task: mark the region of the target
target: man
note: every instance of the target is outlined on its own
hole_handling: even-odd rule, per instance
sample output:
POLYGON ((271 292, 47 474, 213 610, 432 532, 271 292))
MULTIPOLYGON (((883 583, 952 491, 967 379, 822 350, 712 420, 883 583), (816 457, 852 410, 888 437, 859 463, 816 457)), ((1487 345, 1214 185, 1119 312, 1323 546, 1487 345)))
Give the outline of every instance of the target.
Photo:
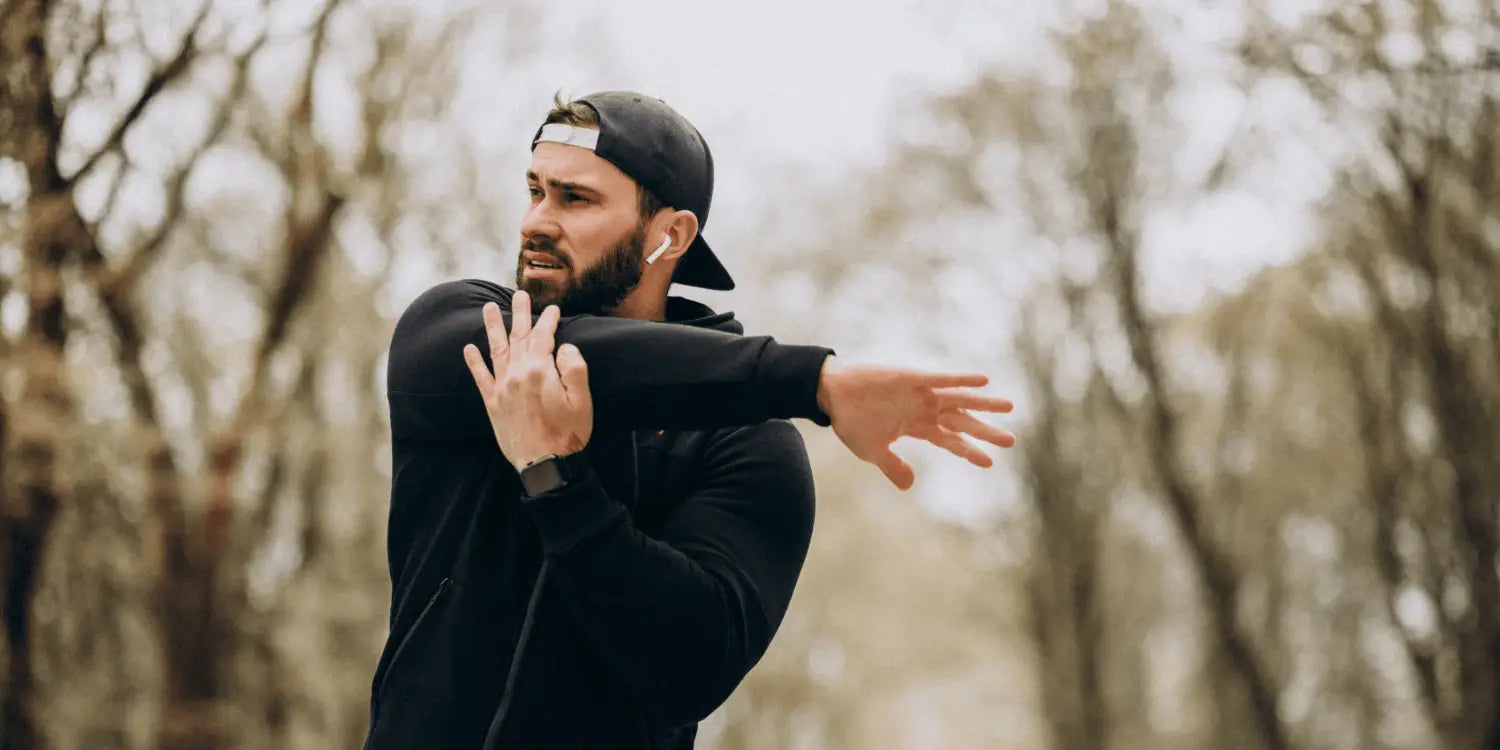
POLYGON ((766 337, 745 337, 733 317, 666 293, 671 283, 730 290, 734 282, 703 239, 713 187, 712 158, 700 133, 664 103, 635 93, 608 92, 559 103, 535 134, 515 291, 474 279, 438 285, 412 302, 393 332, 387 382, 394 445, 388 555, 393 587, 390 635, 375 672, 367 748, 691 749, 698 722, 723 702, 765 651, 785 612, 806 554, 813 524, 813 480, 804 447, 790 417, 832 427, 847 446, 905 490, 915 477, 889 445, 903 435, 926 439, 984 467, 991 462, 963 433, 1006 447, 1014 438, 972 416, 971 411, 1008 411, 1009 403, 968 390, 985 384, 984 376, 927 374, 841 364, 823 347, 781 345, 766 337))

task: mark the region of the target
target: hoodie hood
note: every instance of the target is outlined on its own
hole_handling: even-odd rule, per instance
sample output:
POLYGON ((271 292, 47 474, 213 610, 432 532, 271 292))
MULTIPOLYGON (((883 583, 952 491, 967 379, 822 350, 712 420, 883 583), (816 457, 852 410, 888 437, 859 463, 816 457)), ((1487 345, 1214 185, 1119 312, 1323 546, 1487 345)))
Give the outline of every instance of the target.
POLYGON ((744 331, 743 325, 736 319, 732 311, 717 313, 702 303, 682 297, 668 296, 666 308, 666 322, 714 330, 735 335, 743 335, 744 331))

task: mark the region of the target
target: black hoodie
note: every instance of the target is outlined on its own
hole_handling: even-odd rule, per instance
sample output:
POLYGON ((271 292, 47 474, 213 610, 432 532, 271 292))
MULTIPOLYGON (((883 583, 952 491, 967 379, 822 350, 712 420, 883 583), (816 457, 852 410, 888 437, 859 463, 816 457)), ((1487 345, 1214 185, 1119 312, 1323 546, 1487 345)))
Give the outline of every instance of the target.
POLYGON ((764 653, 787 608, 809 544, 814 514, 813 481, 804 446, 789 417, 829 423, 816 404, 817 382, 828 348, 780 345, 767 337, 745 337, 737 320, 685 299, 670 298, 666 323, 591 316, 564 317, 556 340, 578 346, 588 364, 596 425, 587 452, 594 472, 558 492, 523 497, 515 471, 499 451, 483 403, 462 357, 463 344, 475 343, 489 360, 481 306, 495 300, 509 320, 511 290, 483 280, 444 283, 418 296, 398 321, 391 344, 387 380, 394 454, 387 554, 393 586, 390 633, 374 674, 367 750, 426 748, 541 750, 555 748, 691 749, 698 722, 722 703, 764 653))

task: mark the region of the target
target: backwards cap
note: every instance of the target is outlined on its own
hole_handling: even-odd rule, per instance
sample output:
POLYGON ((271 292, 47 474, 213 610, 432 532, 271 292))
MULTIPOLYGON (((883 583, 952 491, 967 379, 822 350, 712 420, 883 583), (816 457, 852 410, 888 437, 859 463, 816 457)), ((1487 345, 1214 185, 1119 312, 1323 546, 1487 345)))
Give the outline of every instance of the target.
POLYGON ((688 250, 680 257, 672 282, 716 290, 733 290, 735 283, 703 238, 702 229, 707 223, 713 189, 714 172, 712 156, 703 137, 692 124, 659 99, 632 92, 609 91, 592 94, 575 100, 591 107, 598 114, 598 131, 559 123, 542 124, 533 139, 532 150, 540 142, 554 142, 590 149, 659 198, 665 206, 694 213, 701 229, 688 250))

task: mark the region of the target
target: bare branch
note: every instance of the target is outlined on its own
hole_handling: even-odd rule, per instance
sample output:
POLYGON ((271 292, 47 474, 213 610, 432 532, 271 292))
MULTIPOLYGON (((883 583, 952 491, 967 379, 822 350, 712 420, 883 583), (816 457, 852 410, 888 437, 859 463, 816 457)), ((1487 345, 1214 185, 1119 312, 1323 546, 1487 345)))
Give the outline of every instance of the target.
POLYGON ((1400 367, 1392 360, 1385 380, 1364 363, 1373 353, 1362 351, 1349 337, 1329 337, 1327 342, 1344 362, 1357 416, 1366 486, 1374 511, 1373 553, 1377 574, 1384 585, 1383 598, 1388 617, 1403 639, 1408 659, 1417 677, 1421 696, 1434 723, 1438 724, 1439 688, 1435 660, 1430 648, 1414 639, 1404 626, 1396 611, 1397 596, 1407 579, 1397 552, 1396 533, 1397 521, 1400 516, 1399 495, 1401 477, 1410 473, 1409 452, 1394 445, 1393 440, 1401 440, 1401 432, 1389 428, 1399 419, 1400 403, 1388 404, 1379 394, 1388 394, 1391 399, 1401 400, 1400 367))
POLYGON ((1052 387, 1055 357, 1044 354, 1029 324, 1015 343, 1036 400, 1035 415, 1022 453, 1037 523, 1038 543, 1027 592, 1031 601, 1030 628, 1045 666, 1041 671, 1043 708, 1059 747, 1101 747, 1107 745, 1108 724, 1101 665, 1102 622, 1097 588, 1099 519, 1085 483, 1085 473, 1061 436, 1069 417, 1060 413, 1063 405, 1052 387))
MULTIPOLYGON (((313 25, 307 61, 299 78, 298 93, 289 118, 292 142, 289 148, 271 149, 267 134, 262 132, 254 133, 258 143, 267 154, 280 152, 280 158, 276 160, 277 166, 295 193, 302 185, 303 172, 318 176, 327 176, 326 154, 311 132, 313 117, 313 93, 316 69, 322 59, 326 41, 328 22, 342 0, 328 0, 313 25)), ((287 205, 288 227, 295 223, 298 204, 295 196, 287 205)))
POLYGON ((306 299, 318 275, 319 269, 331 242, 335 218, 345 199, 330 192, 323 194, 320 211, 306 226, 295 229, 287 244, 279 286, 272 299, 266 325, 255 359, 257 373, 261 372, 270 354, 283 341, 294 312, 306 299))
POLYGON ((62 104, 61 110, 65 119, 74 101, 81 95, 87 75, 97 55, 107 47, 108 1, 101 3, 95 18, 94 33, 87 47, 80 57, 67 99, 62 104))
MULTIPOLYGON (((248 63, 260 45, 258 41, 237 60, 236 77, 229 93, 220 103, 210 131, 168 184, 169 206, 153 235, 120 268, 112 268, 95 241, 83 248, 82 257, 85 271, 92 277, 116 340, 116 353, 135 415, 159 437, 161 430, 156 411, 154 390, 141 365, 140 356, 145 339, 133 301, 137 279, 159 254, 165 239, 176 226, 183 208, 185 182, 198 157, 220 136, 227 125, 234 105, 243 91, 248 63)), ((122 176, 112 188, 106 207, 112 204, 125 170, 122 165, 122 176)))
POLYGON ((154 230, 122 266, 107 273, 99 282, 103 288, 132 288, 141 276, 160 255, 167 239, 177 226, 185 208, 185 186, 192 171, 203 154, 217 142, 229 125, 235 108, 240 101, 247 83, 247 71, 249 63, 265 42, 266 36, 262 36, 236 59, 234 78, 229 92, 220 102, 208 132, 175 172, 167 186, 168 203, 163 217, 154 230))
POLYGON ((122 154, 119 168, 111 181, 110 187, 98 216, 95 220, 87 224, 87 228, 90 235, 97 238, 102 225, 113 213, 123 186, 132 166, 128 159, 122 154))
POLYGON ((1271 750, 1288 750, 1291 746, 1277 712, 1277 690, 1267 667, 1261 662, 1236 615, 1239 596, 1239 578, 1230 560, 1212 539, 1200 512, 1205 502, 1190 485, 1177 455, 1178 419, 1169 402, 1156 343, 1139 298, 1139 281, 1134 246, 1115 233, 1107 233, 1114 257, 1114 278, 1122 319, 1136 364, 1147 381, 1147 399, 1151 437, 1147 442, 1151 461, 1192 558, 1196 561, 1208 601, 1208 613, 1230 666, 1245 684, 1257 730, 1271 750))
MULTIPOLYGON (((296 141, 280 164, 294 192, 287 209, 287 233, 280 268, 267 312, 265 324, 251 364, 252 372, 248 392, 242 399, 229 426, 210 443, 211 483, 204 533, 210 559, 218 560, 226 550, 233 513, 232 482, 243 456, 244 441, 262 409, 270 355, 284 342, 292 318, 316 285, 324 259, 330 254, 335 220, 346 199, 326 186, 320 186, 314 209, 301 217, 299 212, 308 208, 299 191, 312 188, 301 172, 307 166, 298 162, 299 155, 315 159, 309 176, 325 181, 328 175, 318 146, 311 144, 314 155, 296 147, 296 141)), ((312 81, 323 52, 328 20, 341 0, 330 0, 319 15, 303 77, 299 101, 293 115, 294 139, 301 138, 312 144, 312 81)))
POLYGON ((1278 690, 1271 674, 1255 650, 1249 634, 1237 618, 1240 578, 1230 559, 1213 538, 1203 518, 1204 499, 1190 483, 1178 453, 1178 416, 1171 404, 1153 324, 1141 299, 1141 280, 1138 265, 1139 237, 1131 202, 1139 186, 1140 168, 1136 126, 1112 93, 1076 93, 1072 106, 1087 128, 1080 155, 1090 168, 1078 172, 1076 187, 1085 200, 1091 230, 1107 248, 1106 276, 1134 363, 1147 384, 1148 457, 1188 551, 1198 568, 1212 628, 1231 669, 1246 690, 1256 731, 1269 750, 1287 750, 1292 746, 1277 711, 1278 690))
POLYGON ((155 71, 147 81, 140 94, 117 123, 103 144, 88 157, 77 171, 65 180, 65 186, 72 186, 90 173, 103 155, 120 148, 126 133, 139 119, 153 100, 169 85, 183 76, 197 56, 197 38, 212 4, 210 0, 203 0, 200 9, 183 41, 174 57, 155 71))
POLYGON ((1229 381, 1226 387, 1227 402, 1216 440, 1216 460, 1220 469, 1214 474, 1218 482, 1212 494, 1222 498, 1239 498, 1242 490, 1241 472, 1225 465, 1232 441, 1236 433, 1244 429, 1246 416, 1250 409, 1251 394, 1248 385, 1247 351, 1251 340, 1248 321, 1260 319, 1251 310, 1240 316, 1236 331, 1230 338, 1231 344, 1226 356, 1229 381))

